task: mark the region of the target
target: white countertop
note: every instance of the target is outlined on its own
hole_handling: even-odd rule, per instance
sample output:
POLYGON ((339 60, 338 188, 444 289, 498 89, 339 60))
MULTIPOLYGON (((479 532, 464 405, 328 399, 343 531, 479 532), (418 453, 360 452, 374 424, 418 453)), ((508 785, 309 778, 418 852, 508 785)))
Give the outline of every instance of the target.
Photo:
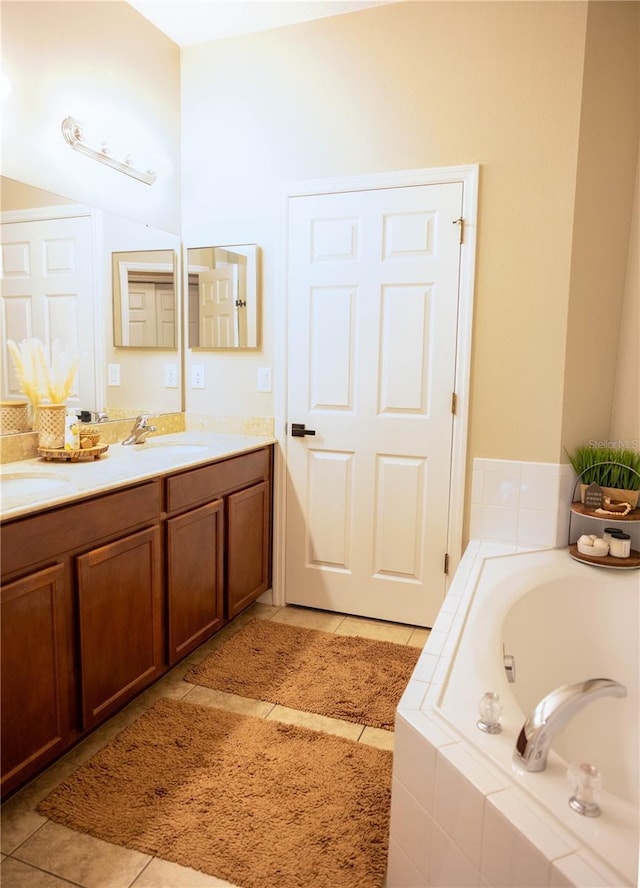
POLYGON ((38 458, 13 462, 0 466, 0 520, 4 521, 114 490, 139 482, 254 450, 276 442, 272 437, 225 434, 206 432, 183 432, 167 435, 149 436, 145 444, 125 446, 119 443, 110 445, 107 451, 97 459, 74 461, 55 461, 38 458))

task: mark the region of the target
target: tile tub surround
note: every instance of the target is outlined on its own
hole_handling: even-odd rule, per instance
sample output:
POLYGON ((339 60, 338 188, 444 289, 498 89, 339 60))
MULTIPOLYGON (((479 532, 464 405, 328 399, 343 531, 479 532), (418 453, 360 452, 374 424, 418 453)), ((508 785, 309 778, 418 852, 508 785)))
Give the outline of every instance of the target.
MULTIPOLYGON (((426 888, 430 886, 481 886, 485 888, 530 888, 534 886, 596 888, 617 888, 635 883, 630 876, 626 881, 612 866, 621 864, 616 852, 607 864, 576 836, 586 818, 566 829, 564 823, 550 820, 549 813, 476 746, 472 745, 440 712, 437 707, 485 558, 515 552, 512 545, 472 541, 465 552, 435 625, 397 710, 387 888, 426 888)), ((598 829, 606 829, 605 822, 590 821, 598 829)))
POLYGON ((473 462, 470 519, 470 537, 475 540, 505 543, 514 546, 513 550, 562 546, 566 545, 568 536, 568 506, 571 500, 576 477, 570 464, 539 463, 476 458, 473 462))

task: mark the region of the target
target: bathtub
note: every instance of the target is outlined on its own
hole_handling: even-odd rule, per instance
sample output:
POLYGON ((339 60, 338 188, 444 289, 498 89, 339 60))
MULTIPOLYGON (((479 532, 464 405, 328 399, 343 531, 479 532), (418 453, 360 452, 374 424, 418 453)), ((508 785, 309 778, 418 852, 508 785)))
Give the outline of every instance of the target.
POLYGON ((632 570, 609 570, 579 563, 558 549, 485 557, 482 545, 473 544, 467 552, 397 712, 388 886, 392 888, 423 888, 428 885, 553 886, 636 886, 638 869, 638 729, 639 573, 632 570), (615 679, 627 686, 626 698, 600 698, 581 710, 553 743, 545 771, 529 774, 512 763, 513 748, 525 719, 542 697, 562 684, 603 677, 615 679), (572 792, 566 773, 569 763, 593 763, 602 774, 601 817, 589 818, 578 815, 567 805, 572 792), (499 693, 503 707, 501 734, 485 734, 476 727, 479 700, 487 690, 499 693), (508 682, 503 653, 514 657, 516 681, 508 682), (408 825, 409 812, 423 818, 420 843, 415 838, 416 824, 408 825))

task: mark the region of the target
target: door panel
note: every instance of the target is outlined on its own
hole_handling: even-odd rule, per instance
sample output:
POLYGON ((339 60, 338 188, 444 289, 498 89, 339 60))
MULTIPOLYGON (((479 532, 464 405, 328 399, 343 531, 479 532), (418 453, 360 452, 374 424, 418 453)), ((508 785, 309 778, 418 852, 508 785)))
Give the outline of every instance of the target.
POLYGON ((93 352, 85 347, 87 332, 93 330, 93 296, 94 288, 92 268, 92 223, 89 217, 68 218, 7 223, 2 223, 2 292, 0 326, 0 340, 2 344, 3 382, 2 398, 7 399, 20 395, 20 386, 6 346, 7 338, 19 342, 24 339, 37 338, 51 347, 57 339, 63 349, 68 345, 82 356, 74 388, 68 402, 71 406, 96 407, 95 379, 95 358, 93 352))
POLYGON ((284 591, 288 602, 420 625, 431 625, 445 593, 444 557, 446 550, 452 433, 451 397, 454 387, 460 244, 457 226, 450 224, 462 214, 462 184, 454 183, 290 198, 289 233, 289 420, 316 430, 315 436, 288 439, 287 523, 284 591))

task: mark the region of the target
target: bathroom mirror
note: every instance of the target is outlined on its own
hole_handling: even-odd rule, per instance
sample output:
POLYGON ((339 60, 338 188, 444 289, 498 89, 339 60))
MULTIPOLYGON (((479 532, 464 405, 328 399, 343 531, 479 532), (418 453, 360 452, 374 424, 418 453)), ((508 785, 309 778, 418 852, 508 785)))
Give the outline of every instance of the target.
POLYGON ((118 252, 112 254, 112 275, 114 330, 114 344, 118 347, 176 349, 178 345, 177 329, 178 303, 176 264, 176 254, 170 250, 118 252))
MULTIPOLYGON (((2 393, 0 400, 22 399, 6 345, 8 338, 18 341, 36 336, 43 341, 59 339, 63 344, 73 328, 72 344, 81 355, 82 378, 77 398, 70 400, 72 406, 97 412, 105 411, 110 419, 127 419, 143 412, 162 414, 182 411, 181 311, 177 311, 173 349, 140 347, 122 348, 114 346, 112 254, 160 254, 162 263, 172 264, 174 283, 179 279, 176 267, 180 246, 179 236, 94 207, 86 207, 67 197, 40 189, 21 181, 0 177, 2 236, 4 267, 1 284, 0 338, 2 393), (18 223, 23 228, 60 216, 65 219, 84 218, 92 234, 88 246, 79 251, 81 279, 59 280, 57 289, 43 290, 48 306, 38 327, 31 305, 24 298, 29 289, 25 274, 28 264, 21 250, 5 251, 5 242, 25 243, 28 239, 19 231, 16 237, 9 227, 18 223), (75 293, 80 297, 76 302, 69 297, 75 293)), ((74 257, 74 252, 65 251, 66 238, 51 241, 62 246, 48 254, 53 264, 51 272, 59 278, 67 260, 74 257)))
POLYGON ((186 252, 185 284, 187 288, 188 320, 188 347, 195 349, 246 349, 257 348, 259 343, 259 308, 258 304, 259 282, 259 250, 256 244, 241 244, 190 248, 186 252))

